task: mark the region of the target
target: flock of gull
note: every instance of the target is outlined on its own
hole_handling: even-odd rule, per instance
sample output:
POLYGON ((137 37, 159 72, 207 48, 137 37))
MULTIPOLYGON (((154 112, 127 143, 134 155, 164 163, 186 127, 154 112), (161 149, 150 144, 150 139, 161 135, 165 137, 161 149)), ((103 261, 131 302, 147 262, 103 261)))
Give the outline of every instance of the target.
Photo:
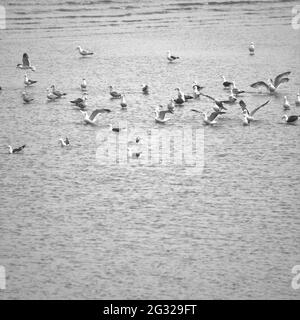
MULTIPOLYGON (((270 99, 250 111, 244 101, 238 98, 246 91, 237 89, 235 82, 226 80, 225 76, 222 76, 222 87, 230 93, 226 100, 220 100, 202 92, 204 88, 194 81, 192 85, 192 95, 184 94, 180 88, 176 88, 177 93, 177 97, 170 99, 166 109, 161 105, 156 106, 154 119, 155 123, 164 124, 171 119, 166 116, 168 113, 173 114, 176 106, 184 105, 187 101, 192 100, 200 99, 201 96, 213 101, 213 111, 209 114, 196 109, 191 109, 191 111, 202 114, 203 118, 203 124, 212 126, 217 123, 216 118, 221 115, 226 114, 228 109, 227 106, 238 102, 243 116, 243 125, 247 126, 254 120, 254 116, 258 111, 269 103, 270 99)), ((106 108, 100 108, 93 110, 90 114, 86 111, 87 107, 87 83, 86 79, 82 79, 80 86, 82 93, 81 97, 69 102, 78 108, 82 114, 84 123, 90 125, 95 125, 98 115, 111 112, 111 110, 106 108)), ((266 82, 261 80, 252 84, 249 86, 256 89, 264 90, 270 95, 274 94, 281 85, 288 82, 291 72, 287 71, 276 76, 274 80, 270 79, 266 82)), ((55 85, 51 85, 47 90, 47 101, 54 101, 68 94, 57 89, 55 85)), ((121 108, 126 110, 127 106, 125 95, 115 90, 113 86, 109 86, 109 92, 111 99, 119 99, 121 108)), ((36 71, 36 69, 30 62, 28 54, 24 52, 22 62, 16 67, 22 70, 36 71)), ((282 119, 288 124, 295 124, 298 120, 300 115, 289 115, 283 114, 282 119)), ((82 57, 92 57, 94 53, 79 46, 76 49, 82 57)), ((9 154, 21 153, 27 145, 14 148, 8 144, 9 154)), ((22 93, 23 102, 27 104, 35 100, 25 90, 22 93)), ((37 81, 29 79, 27 73, 24 74, 24 83, 25 87, 31 86, 37 83, 37 81)), ((171 54, 171 51, 167 51, 167 59, 169 63, 175 63, 180 57, 171 54)), ((58 139, 62 147, 67 147, 71 145, 68 137, 58 139)), ((142 84, 141 94, 149 95, 149 84, 142 84)), ((283 107, 284 110, 290 110, 291 106, 286 96, 284 96, 283 107)), ((116 133, 120 132, 121 128, 114 127, 110 123, 108 126, 110 130, 116 133)), ((249 47, 249 54, 254 55, 256 50, 253 42, 249 47)), ((296 108, 300 106, 300 93, 298 93, 295 103, 296 108)), ((128 148, 129 154, 134 157, 139 157, 140 153, 134 153, 128 148)), ((137 144, 140 140, 138 136, 135 141, 137 144)), ((2 90, 0 85, 0 91, 2 90)))

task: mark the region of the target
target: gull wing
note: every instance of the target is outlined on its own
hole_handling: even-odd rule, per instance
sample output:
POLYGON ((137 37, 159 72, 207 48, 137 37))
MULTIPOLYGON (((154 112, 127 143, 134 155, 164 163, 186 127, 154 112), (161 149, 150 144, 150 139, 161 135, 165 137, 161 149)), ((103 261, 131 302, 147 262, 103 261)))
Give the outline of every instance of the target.
POLYGON ((252 116, 261 108, 268 104, 270 100, 267 101, 253 110, 251 111, 250 116, 252 116))
POLYGON ((269 86, 263 81, 258 81, 258 82, 251 84, 250 87, 255 88, 264 87, 268 90, 269 90, 269 86))
POLYGON ((282 73, 277 76, 276 77, 274 82, 274 86, 277 87, 279 87, 277 86, 281 83, 281 79, 284 77, 287 77, 291 72, 290 71, 282 73))
POLYGON ((89 118, 92 122, 96 117, 97 116, 99 115, 97 114, 103 113, 110 112, 112 111, 108 109, 104 109, 105 108, 101 109, 95 109, 90 116, 89 118))
POLYGON ((216 99, 208 95, 201 93, 199 94, 203 96, 204 96, 214 101, 216 101, 216 99))
POLYGON ((280 85, 289 81, 289 78, 281 78, 279 83, 278 84, 276 88, 278 88, 280 85))
POLYGON ((30 66, 29 57, 27 53, 25 53, 24 52, 22 61, 24 66, 28 66, 29 67, 30 66))
POLYGON ((241 105, 242 111, 247 111, 247 114, 250 114, 248 108, 247 110, 246 103, 242 100, 240 100, 239 103, 240 107, 241 105))
POLYGON ((198 113, 202 113, 202 112, 195 109, 192 109, 190 110, 198 113))
POLYGON ((212 112, 210 116, 208 118, 209 121, 213 121, 219 114, 223 114, 226 112, 212 112))
POLYGON ((169 112, 168 110, 161 110, 163 111, 158 111, 158 118, 162 120, 164 120, 166 113, 170 113, 169 112))

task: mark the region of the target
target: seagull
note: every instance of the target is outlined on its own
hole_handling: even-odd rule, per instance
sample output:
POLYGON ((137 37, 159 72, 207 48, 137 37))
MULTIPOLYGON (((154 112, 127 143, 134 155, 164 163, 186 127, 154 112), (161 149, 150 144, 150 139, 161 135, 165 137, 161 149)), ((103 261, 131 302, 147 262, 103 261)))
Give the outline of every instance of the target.
POLYGON ((61 137, 59 140, 61 145, 61 147, 65 147, 70 146, 70 143, 68 138, 66 137, 64 141, 61 137))
POLYGON ((279 76, 276 76, 274 83, 272 79, 268 79, 268 83, 266 83, 263 81, 259 81, 250 85, 253 88, 263 87, 267 89, 270 93, 274 93, 281 84, 289 81, 289 78, 286 77, 292 72, 288 71, 278 75, 279 76))
POLYGON ((63 96, 67 95, 67 94, 60 91, 56 89, 55 85, 53 85, 51 86, 52 92, 52 93, 58 97, 59 98, 63 96))
POLYGON ((8 145, 10 155, 11 154, 13 154, 21 152, 26 146, 27 145, 20 146, 22 147, 14 148, 13 150, 12 146, 8 145))
POLYGON ((121 103, 120 104, 123 109, 127 108, 127 103, 125 99, 125 95, 123 95, 125 94, 121 95, 121 103))
POLYGON ((34 71, 37 69, 33 66, 31 66, 28 54, 26 53, 23 54, 22 64, 17 64, 17 68, 24 70, 29 70, 27 69, 34 71))
POLYGON ((87 94, 88 93, 84 92, 81 98, 78 98, 74 100, 72 100, 69 102, 76 105, 83 102, 85 102, 83 101, 87 99, 87 94))
POLYGON ((233 92, 232 87, 230 90, 230 94, 228 100, 231 104, 232 103, 236 102, 237 98, 235 94, 233 92))
POLYGON ((168 110, 174 111, 175 107, 175 104, 174 99, 171 99, 168 104, 167 106, 168 110))
POLYGON ((80 84, 81 90, 85 91, 87 89, 87 85, 86 80, 84 77, 82 80, 81 86, 80 84))
POLYGON ((94 125, 99 114, 102 113, 111 112, 111 110, 107 109, 96 109, 91 113, 90 117, 86 111, 84 111, 80 110, 83 115, 85 116, 84 121, 87 125, 88 124, 94 125))
POLYGON ((83 100, 74 104, 82 110, 84 110, 87 106, 87 97, 85 94, 82 99, 83 100))
POLYGON ((48 88, 47 91, 47 96, 48 100, 53 101, 57 99, 58 97, 58 96, 54 94, 50 88, 48 88))
POLYGON ((295 102, 295 104, 296 106, 300 106, 300 93, 297 93, 297 98, 295 102))
POLYGON ((297 122, 299 117, 299 115, 292 115, 290 116, 284 115, 283 114, 282 119, 284 119, 287 124, 293 124, 297 122))
POLYGON ((179 58, 180 57, 171 55, 171 51, 169 49, 167 52, 167 59, 171 62, 176 61, 174 60, 179 59, 179 58))
POLYGON ((234 80, 232 83, 232 88, 231 86, 232 91, 236 96, 245 92, 245 91, 238 90, 236 87, 235 82, 234 80))
POLYGON ((26 73, 25 72, 24 79, 24 84, 27 86, 29 86, 35 83, 37 83, 37 81, 31 80, 29 79, 26 73))
POLYGON ((254 55, 255 53, 254 54, 255 48, 254 44, 255 43, 251 42, 249 48, 248 47, 250 55, 254 55))
POLYGON ((228 88, 229 88, 234 84, 232 82, 228 81, 226 81, 226 79, 224 75, 220 76, 223 78, 223 87, 227 89, 228 88))
POLYGON ((175 88, 176 91, 178 91, 178 98, 182 98, 184 101, 188 100, 193 99, 193 96, 184 94, 180 89, 181 88, 175 88))
POLYGON ((245 126, 251 125, 250 124, 250 120, 247 115, 248 114, 244 113, 243 124, 245 126))
POLYGON ((194 89, 196 87, 198 91, 199 91, 205 88, 205 87, 198 85, 198 84, 196 80, 193 82, 192 88, 194 89))
POLYGON ((284 100, 283 107, 284 110, 290 110, 290 104, 286 96, 284 96, 284 100))
POLYGON ((170 109, 166 110, 161 110, 159 109, 163 107, 160 105, 157 109, 156 107, 155 114, 155 121, 159 123, 164 123, 170 120, 170 118, 166 118, 165 115, 168 113, 173 113, 171 114, 175 113, 171 110, 170 109))
POLYGON ((228 103, 227 99, 226 101, 224 100, 218 100, 208 95, 204 94, 201 93, 201 95, 206 97, 214 101, 216 106, 219 108, 215 108, 213 109, 217 112, 223 110, 227 110, 226 106, 225 108, 223 104, 224 103, 228 103))
POLYGON ((200 91, 199 91, 197 86, 193 86, 193 94, 195 99, 200 98, 200 91))
POLYGON ((94 54, 94 53, 88 50, 82 49, 81 46, 77 46, 76 50, 77 49, 78 49, 80 54, 83 56, 90 56, 94 54))
POLYGON ((219 111, 215 111, 211 113, 209 117, 208 118, 207 113, 203 112, 193 109, 192 110, 192 111, 200 113, 202 113, 203 117, 204 117, 203 121, 205 125, 213 125, 217 123, 215 119, 216 119, 217 116, 221 114, 225 114, 225 112, 219 111))
POLYGON ((110 92, 111 97, 115 99, 117 99, 121 98, 121 94, 113 90, 113 86, 109 86, 110 92))
POLYGON ((144 95, 149 94, 149 86, 146 84, 142 84, 142 90, 143 94, 146 94, 144 95))
POLYGON ((27 91, 23 91, 22 94, 23 99, 24 103, 29 103, 34 100, 34 99, 29 96, 26 92, 27 91))
POLYGON ((143 152, 132 152, 132 149, 131 148, 127 148, 129 158, 130 157, 136 159, 140 157, 142 153, 143 152))
POLYGON ((246 103, 242 100, 240 100, 239 103, 242 109, 242 111, 244 115, 249 121, 253 121, 254 120, 253 117, 256 112, 260 109, 266 105, 271 101, 269 100, 268 100, 261 105, 257 107, 250 112, 249 111, 247 108, 246 103))

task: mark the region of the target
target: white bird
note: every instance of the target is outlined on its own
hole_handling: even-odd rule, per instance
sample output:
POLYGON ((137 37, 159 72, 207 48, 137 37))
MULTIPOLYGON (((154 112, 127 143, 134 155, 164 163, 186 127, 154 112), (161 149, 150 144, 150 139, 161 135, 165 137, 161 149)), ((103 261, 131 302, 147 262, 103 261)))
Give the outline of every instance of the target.
POLYGON ((249 49, 249 51, 250 55, 254 55, 255 53, 255 47, 253 42, 251 42, 251 43, 248 49, 249 49))
POLYGON ((85 49, 82 49, 81 46, 77 46, 77 48, 75 49, 79 50, 79 53, 83 56, 90 56, 94 54, 93 52, 85 49))
POLYGON ((225 112, 221 111, 215 111, 211 113, 209 117, 208 117, 207 113, 199 111, 195 109, 192 109, 190 110, 199 113, 201 113, 203 116, 203 123, 206 125, 213 125, 217 123, 216 120, 215 120, 218 115, 225 114, 225 112))
POLYGON ((174 99, 170 99, 170 100, 167 106, 168 110, 170 110, 174 111, 175 107, 175 104, 174 99))
POLYGON ((17 68, 24 70, 30 70, 35 71, 36 69, 35 67, 31 65, 28 54, 24 52, 22 60, 22 64, 17 64, 17 68))
POLYGON ((70 143, 68 138, 66 136, 65 140, 61 138, 60 137, 59 141, 61 145, 61 147, 65 147, 70 146, 70 143))
POLYGON ((91 113, 90 117, 86 111, 84 111, 80 110, 83 115, 86 117, 84 117, 84 121, 87 125, 88 124, 94 125, 97 119, 98 115, 102 113, 107 113, 112 111, 108 109, 96 109, 91 113))
POLYGON ((269 91, 270 93, 274 93, 280 85, 289 81, 289 78, 286 77, 292 72, 288 71, 290 72, 285 72, 276 76, 275 81, 271 80, 273 79, 268 79, 268 83, 266 83, 263 81, 259 81, 254 83, 250 85, 252 88, 256 88, 263 87, 269 91))
POLYGON ((167 59, 171 62, 175 61, 175 60, 180 58, 177 56, 171 55, 171 51, 169 49, 167 52, 167 59))
POLYGON ((48 88, 47 91, 47 99, 51 101, 53 101, 59 98, 58 97, 58 96, 53 93, 52 90, 53 89, 48 88))
POLYGON ((138 159, 141 155, 142 154, 141 150, 140 152, 133 152, 131 148, 127 148, 128 154, 129 157, 134 159, 138 159))
POLYGON ((35 83, 37 83, 37 81, 31 80, 29 79, 26 73, 25 72, 24 79, 24 84, 27 86, 29 86, 35 83))
POLYGON ((297 97, 295 103, 296 106, 300 106, 300 93, 297 93, 297 97))
POLYGON ((116 91, 114 91, 113 86, 109 86, 110 92, 111 97, 115 99, 117 99, 121 98, 121 94, 116 91))
POLYGON ((27 145, 20 146, 22 147, 14 148, 13 150, 12 146, 8 145, 10 155, 11 154, 13 154, 21 152, 26 146, 27 145))
POLYGON ((237 98, 235 94, 233 92, 232 87, 230 90, 230 94, 228 100, 231 104, 232 103, 236 102, 237 98))
POLYGON ((60 91, 56 89, 55 85, 53 85, 51 86, 52 92, 52 93, 58 97, 59 98, 63 96, 67 95, 67 94, 60 91))
POLYGON ((161 110, 162 106, 159 106, 159 107, 155 109, 155 120, 157 123, 161 123, 161 124, 165 123, 171 119, 169 118, 167 118, 165 117, 167 113, 171 113, 172 114, 174 113, 173 110, 167 109, 169 110, 161 110))
POLYGON ((232 88, 231 86, 232 91, 236 96, 245 92, 246 91, 238 90, 235 84, 235 81, 232 82, 232 88))
POLYGON ((242 100, 240 100, 239 105, 241 106, 242 110, 242 111, 244 115, 249 121, 253 121, 254 119, 253 117, 256 112, 269 103, 270 100, 269 100, 265 102, 261 105, 257 107, 250 112, 249 111, 247 108, 246 103, 242 100))
POLYGON ((22 94, 22 96, 24 103, 29 103, 34 100, 33 98, 28 95, 26 91, 23 91, 22 94))
POLYGON ((83 93, 81 98, 78 98, 74 100, 71 100, 70 103, 77 105, 83 102, 87 99, 87 93, 85 92, 83 93))
POLYGON ((290 110, 290 104, 286 96, 284 96, 284 100, 283 107, 284 110, 290 110))
POLYGON ((127 108, 127 104, 124 93, 122 96, 121 94, 121 103, 120 104, 122 108, 123 109, 127 108))
POLYGON ((193 86, 193 94, 195 99, 199 98, 200 96, 200 91, 199 91, 197 86, 193 86))
POLYGON ((86 80, 84 77, 82 80, 81 86, 80 84, 81 90, 85 91, 87 89, 87 85, 86 80))
POLYGON ((298 121, 299 117, 299 115, 292 115, 290 116, 284 115, 283 114, 282 119, 284 119, 287 124, 294 124, 298 121))
POLYGON ((244 113, 243 121, 243 125, 246 126, 248 126, 250 123, 250 121, 246 113, 244 113))

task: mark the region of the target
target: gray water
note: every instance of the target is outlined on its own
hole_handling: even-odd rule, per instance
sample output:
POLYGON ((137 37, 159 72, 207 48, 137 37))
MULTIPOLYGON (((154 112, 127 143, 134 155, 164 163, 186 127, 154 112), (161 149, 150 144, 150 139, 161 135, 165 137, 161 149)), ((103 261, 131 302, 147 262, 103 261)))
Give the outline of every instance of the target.
POLYGON ((0 264, 6 268, 6 290, 0 290, 0 299, 297 299, 300 292, 291 287, 293 265, 300 264, 299 172, 299 125, 289 126, 282 123, 283 95, 287 95, 293 106, 289 114, 300 114, 294 103, 300 87, 299 65, 300 31, 292 28, 292 10, 297 1, 96 1, 59 1, 29 0, 0 2, 6 9, 6 30, 0 30, 0 87, 1 115, 0 138, 0 264), (153 111, 158 104, 166 104, 178 87, 191 94, 194 79, 206 87, 203 92, 221 98, 227 98, 220 75, 236 80, 237 87, 251 92, 242 97, 251 109, 270 98, 249 87, 252 82, 267 79, 287 70, 292 71, 289 83, 282 86, 266 107, 257 113, 257 120, 248 127, 243 126, 239 104, 229 106, 228 114, 218 118, 218 125, 204 128, 200 114, 190 112, 192 108, 210 111, 213 103, 206 99, 188 102, 182 107, 176 107, 175 113, 164 127, 168 130, 204 129, 204 171, 187 166, 140 165, 137 161, 130 165, 120 166, 112 162, 100 164, 96 156, 99 145, 97 134, 110 123, 116 125, 121 121, 128 121, 128 126, 144 131, 162 127, 154 122, 153 111), (98 128, 84 125, 81 113, 70 106, 69 100, 81 96, 79 87, 82 77, 87 78, 89 112, 98 107, 110 108, 113 112, 99 117, 98 128), (15 68, 26 51, 38 70, 27 74, 39 82, 27 90, 36 100, 24 106, 22 98, 24 72, 15 68), (54 102, 46 103, 46 88, 54 83, 68 93, 67 97, 54 102), (111 83, 127 96, 128 110, 122 111, 118 102, 109 98, 108 87, 111 83), (75 49, 78 44, 96 52, 92 58, 80 58, 75 49), (9 156, 7 145, 27 145, 23 154, 9 156), (172 65, 165 59, 168 48, 182 58, 172 65), (59 147, 58 139, 67 135, 73 145, 69 150, 59 147), (248 56, 248 45, 253 40, 256 46, 256 56, 248 56), (147 97, 141 94, 141 83, 149 83, 150 93, 147 97))

